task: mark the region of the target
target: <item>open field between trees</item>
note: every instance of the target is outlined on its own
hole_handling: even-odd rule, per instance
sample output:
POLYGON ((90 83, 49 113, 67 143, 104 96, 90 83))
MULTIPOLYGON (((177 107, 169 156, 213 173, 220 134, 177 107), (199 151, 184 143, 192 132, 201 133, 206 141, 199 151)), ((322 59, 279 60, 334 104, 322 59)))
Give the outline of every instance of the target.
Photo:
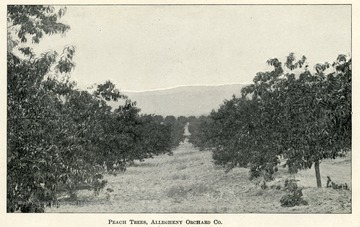
POLYGON ((210 151, 199 151, 186 141, 176 149, 173 156, 161 155, 143 162, 136 162, 125 171, 116 175, 105 175, 108 185, 96 197, 92 191, 84 190, 78 192, 78 201, 66 201, 66 198, 60 199, 60 208, 48 207, 44 212, 74 212, 79 213, 83 212, 166 213, 351 213, 351 190, 337 190, 330 188, 326 188, 327 175, 336 183, 341 184, 346 183, 351 187, 351 156, 323 161, 320 166, 323 188, 316 188, 315 174, 313 168, 291 175, 287 173, 287 169, 280 167, 275 176, 275 180, 267 183, 269 187, 265 189, 248 180, 248 169, 242 168, 235 168, 226 174, 224 169, 213 164, 210 151), (299 187, 303 188, 304 199, 308 201, 309 206, 281 207, 280 200, 285 193, 282 189, 286 178, 297 178, 299 187), (277 189, 271 185, 281 185, 281 190, 277 189))

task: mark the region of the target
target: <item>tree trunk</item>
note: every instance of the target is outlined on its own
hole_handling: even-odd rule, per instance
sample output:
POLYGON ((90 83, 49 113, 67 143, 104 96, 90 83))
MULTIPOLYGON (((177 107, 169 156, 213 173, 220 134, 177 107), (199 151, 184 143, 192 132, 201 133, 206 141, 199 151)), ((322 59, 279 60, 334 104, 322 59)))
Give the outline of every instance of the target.
POLYGON ((77 201, 77 192, 74 190, 72 190, 69 192, 70 196, 69 200, 72 201, 77 201))
POLYGON ((320 165, 319 161, 316 161, 314 167, 315 165, 315 171, 316 177, 317 187, 320 188, 322 187, 321 182, 320 170, 319 165, 320 165))

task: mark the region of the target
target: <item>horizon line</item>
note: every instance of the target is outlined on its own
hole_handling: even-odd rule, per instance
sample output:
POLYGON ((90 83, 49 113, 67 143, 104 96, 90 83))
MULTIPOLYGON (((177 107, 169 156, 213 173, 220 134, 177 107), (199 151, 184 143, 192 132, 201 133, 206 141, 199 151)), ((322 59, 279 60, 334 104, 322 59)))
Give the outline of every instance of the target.
POLYGON ((200 86, 207 87, 225 86, 232 85, 244 85, 249 84, 251 83, 247 83, 243 82, 245 83, 240 83, 222 84, 202 84, 186 85, 172 86, 174 87, 163 88, 147 90, 134 91, 126 90, 120 90, 120 92, 138 93, 147 92, 161 91, 173 89, 185 87, 202 87, 200 86))

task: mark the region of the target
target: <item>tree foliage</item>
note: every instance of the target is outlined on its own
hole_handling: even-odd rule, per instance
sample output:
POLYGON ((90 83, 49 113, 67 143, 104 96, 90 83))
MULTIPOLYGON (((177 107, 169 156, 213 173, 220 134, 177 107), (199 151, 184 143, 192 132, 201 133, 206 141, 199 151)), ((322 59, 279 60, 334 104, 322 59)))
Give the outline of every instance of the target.
POLYGON ((187 122, 186 118, 182 116, 181 116, 177 118, 175 116, 169 115, 164 118, 163 124, 169 127, 170 129, 170 133, 171 137, 170 142, 171 140, 171 145, 173 148, 177 147, 180 143, 184 141, 185 137, 184 134, 185 126, 187 122))
POLYGON ((211 113, 207 120, 210 124, 202 123, 192 135, 190 140, 200 147, 211 149, 216 164, 233 167, 237 166, 250 167, 251 178, 262 176, 267 180, 271 180, 273 173, 277 171, 280 156, 286 158, 286 165, 292 173, 302 169, 306 169, 315 166, 317 185, 321 188, 320 172, 319 165, 322 159, 335 158, 342 155, 351 148, 351 58, 340 54, 333 64, 326 63, 314 65, 314 72, 310 71, 304 55, 298 62, 292 52, 283 64, 276 58, 268 60, 268 64, 274 68, 270 71, 257 73, 253 80, 253 84, 243 88, 241 98, 234 97, 224 102, 220 109, 211 113), (196 136, 203 139, 196 140, 196 136))
POLYGON ((33 43, 39 43, 44 34, 49 35, 67 32, 71 27, 58 22, 58 18, 64 15, 66 9, 43 6, 8 6, 8 24, 7 81, 7 212, 19 211, 24 212, 43 212, 45 204, 51 205, 56 200, 59 193, 65 192, 75 199, 77 190, 81 188, 91 188, 97 193, 106 183, 102 175, 106 171, 125 170, 126 164, 136 160, 140 160, 164 153, 171 153, 171 148, 179 144, 180 140, 178 134, 180 126, 171 120, 167 124, 162 117, 151 115, 142 115, 136 105, 119 91, 112 82, 108 81, 97 86, 94 91, 80 90, 70 78, 71 72, 75 65, 73 61, 75 50, 72 46, 65 47, 61 55, 52 50, 38 55, 33 52, 27 42, 30 37, 33 43), (113 110, 106 102, 111 101, 117 101, 124 98, 126 103, 113 110))
POLYGON ((212 139, 216 139, 215 138, 214 134, 211 134, 210 131, 211 130, 210 125, 212 122, 210 118, 206 116, 201 116, 199 117, 189 117, 189 124, 188 129, 190 134, 189 141, 191 143, 196 147, 197 147, 201 150, 204 150, 211 147, 210 143, 211 143, 212 139))

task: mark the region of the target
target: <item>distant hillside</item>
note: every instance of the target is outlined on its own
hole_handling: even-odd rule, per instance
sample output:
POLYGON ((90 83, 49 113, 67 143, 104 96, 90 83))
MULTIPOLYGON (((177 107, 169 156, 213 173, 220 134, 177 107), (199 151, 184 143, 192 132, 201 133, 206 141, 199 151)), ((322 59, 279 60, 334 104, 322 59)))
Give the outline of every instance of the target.
MULTIPOLYGON (((242 84, 236 84, 234 85, 206 86, 185 86, 162 90, 139 92, 124 92, 131 100, 137 102, 137 107, 141 108, 141 113, 155 114, 164 116, 168 115, 181 116, 192 116, 190 115, 199 116, 204 114, 206 115, 210 113, 212 109, 218 109, 225 99, 230 99, 234 93, 238 97, 240 94, 241 87, 247 86, 242 84)), ((119 105, 116 103, 109 103, 113 108, 119 105)))

